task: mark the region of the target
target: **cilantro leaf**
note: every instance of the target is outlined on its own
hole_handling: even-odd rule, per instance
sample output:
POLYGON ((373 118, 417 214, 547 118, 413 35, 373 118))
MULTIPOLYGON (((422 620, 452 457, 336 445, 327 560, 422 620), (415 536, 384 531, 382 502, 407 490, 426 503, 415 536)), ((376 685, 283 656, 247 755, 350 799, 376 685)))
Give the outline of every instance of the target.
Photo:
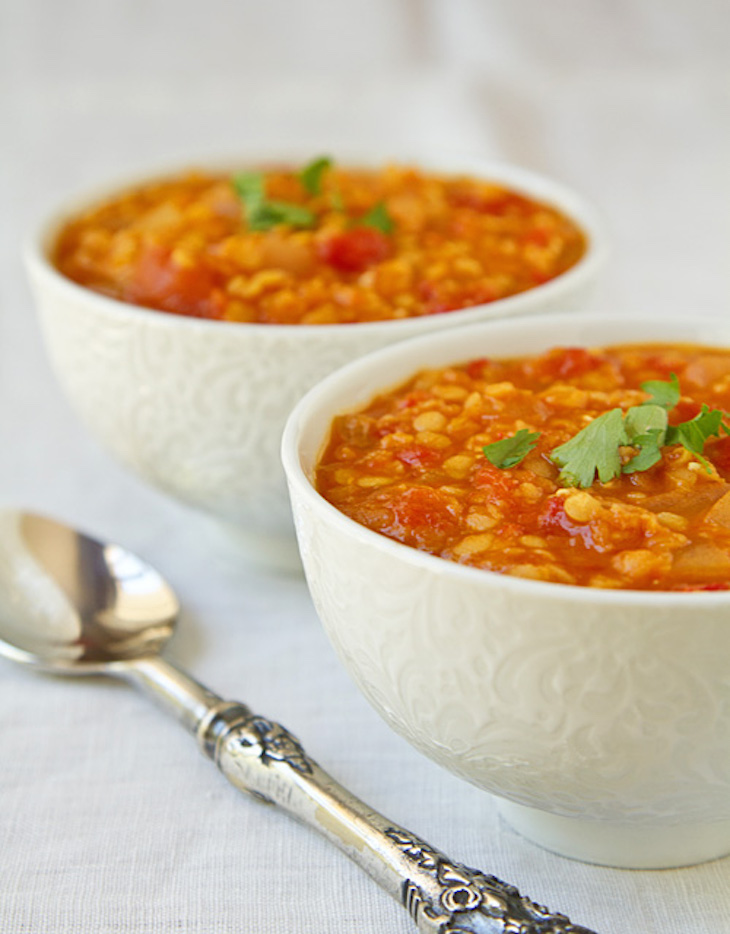
POLYGON ((631 444, 639 448, 638 453, 622 466, 622 473, 627 474, 646 471, 660 461, 662 457, 661 449, 664 441, 665 432, 658 428, 651 428, 646 433, 632 437, 631 444))
POLYGON ((674 408, 679 401, 681 395, 678 378, 676 374, 672 373, 669 381, 647 381, 641 384, 640 388, 646 392, 652 397, 642 405, 658 405, 668 410, 674 408))
POLYGON ((717 409, 711 410, 704 404, 700 413, 692 419, 674 426, 669 426, 666 433, 666 445, 679 444, 696 456, 707 472, 711 474, 711 467, 703 456, 704 446, 707 440, 712 436, 720 437, 720 429, 730 434, 730 430, 723 420, 723 412, 717 409))
POLYGON ((665 442, 668 417, 666 409, 658 404, 647 402, 628 409, 624 418, 624 424, 629 444, 640 449, 622 468, 623 473, 643 472, 658 463, 662 456, 661 449, 665 442))
POLYGON ((385 234, 391 233, 394 227, 394 222, 387 210, 385 203, 380 201, 375 204, 371 210, 361 217, 359 223, 376 229, 385 234))
POLYGON ((247 212, 258 207, 265 199, 265 185, 263 172, 243 172, 235 175, 232 180, 234 189, 236 193, 242 202, 247 212))
POLYGON ((647 402, 640 405, 631 407, 627 410, 624 420, 624 425, 630 445, 636 444, 641 436, 651 431, 657 430, 663 435, 667 428, 668 422, 668 417, 666 409, 660 405, 647 402))
POLYGON ((302 185, 309 194, 314 195, 320 194, 322 190, 322 181, 324 174, 333 166, 333 159, 327 156, 323 156, 315 159, 306 165, 299 173, 299 179, 302 185))
POLYGON ((560 479, 567 485, 584 488, 591 487, 597 473, 601 482, 606 482, 620 475, 621 471, 621 462, 619 447, 628 443, 628 438, 624 425, 622 409, 615 408, 593 419, 588 425, 567 442, 554 449, 550 456, 551 460, 561 468, 560 479))
POLYGON ((247 220, 250 230, 267 230, 279 224, 286 224, 294 227, 305 228, 313 226, 316 219, 315 214, 304 206, 278 201, 265 201, 253 210, 248 212, 247 220))
POLYGON ((540 434, 535 432, 531 432, 527 429, 520 429, 514 435, 490 444, 483 447, 483 452, 489 461, 496 467, 505 469, 516 465, 521 462, 528 453, 535 447, 540 434))
POLYGON ((288 224, 295 227, 312 227, 316 220, 316 216, 312 211, 300 205, 267 199, 265 191, 265 180, 262 172, 244 172, 233 176, 233 187, 243 204, 246 221, 249 229, 260 231, 270 229, 278 224, 288 224))

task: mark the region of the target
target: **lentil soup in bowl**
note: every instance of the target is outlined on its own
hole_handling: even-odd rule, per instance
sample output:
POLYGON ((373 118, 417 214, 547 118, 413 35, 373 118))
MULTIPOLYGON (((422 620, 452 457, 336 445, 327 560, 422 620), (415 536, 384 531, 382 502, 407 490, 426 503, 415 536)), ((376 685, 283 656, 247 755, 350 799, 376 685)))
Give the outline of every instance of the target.
POLYGON ((394 729, 432 759, 494 795, 507 821, 528 838, 567 857, 628 868, 660 868, 691 864, 730 853, 730 329, 721 320, 547 315, 525 327, 516 321, 489 322, 377 351, 322 380, 293 410, 284 433, 282 452, 305 573, 320 618, 341 659, 367 698, 394 729))
POLYGON ((488 318, 536 313, 557 307, 580 308, 605 256, 605 238, 590 206, 559 184, 513 167, 470 162, 385 164, 382 160, 340 161, 310 157, 247 159, 231 167, 166 172, 81 196, 54 212, 28 246, 26 260, 51 361, 73 406, 97 440, 142 478, 228 527, 253 555, 281 564, 298 562, 285 482, 278 454, 285 417, 307 389, 337 367, 369 351, 420 334, 488 318))

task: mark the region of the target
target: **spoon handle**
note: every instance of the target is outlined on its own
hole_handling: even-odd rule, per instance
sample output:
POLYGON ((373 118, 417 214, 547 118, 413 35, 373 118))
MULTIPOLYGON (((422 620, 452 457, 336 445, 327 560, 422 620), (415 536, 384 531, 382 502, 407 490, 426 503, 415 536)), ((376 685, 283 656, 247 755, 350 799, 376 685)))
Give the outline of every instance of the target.
POLYGON ((587 929, 571 923, 565 915, 556 914, 520 895, 517 889, 501 880, 451 860, 418 837, 390 821, 360 801, 324 771, 306 753, 299 742, 284 726, 252 713, 244 704, 222 701, 202 721, 197 731, 201 746, 235 787, 279 806, 318 831, 347 854, 408 910, 422 934, 593 934, 587 929))
POLYGON ((296 737, 280 724, 253 713, 245 704, 225 701, 158 655, 118 663, 109 670, 143 690, 197 736, 200 746, 235 787, 263 801, 277 805, 302 822, 313 827, 345 853, 406 908, 423 934, 595 934, 521 895, 517 889, 495 877, 455 862, 409 831, 387 819, 350 793, 309 757, 296 737))

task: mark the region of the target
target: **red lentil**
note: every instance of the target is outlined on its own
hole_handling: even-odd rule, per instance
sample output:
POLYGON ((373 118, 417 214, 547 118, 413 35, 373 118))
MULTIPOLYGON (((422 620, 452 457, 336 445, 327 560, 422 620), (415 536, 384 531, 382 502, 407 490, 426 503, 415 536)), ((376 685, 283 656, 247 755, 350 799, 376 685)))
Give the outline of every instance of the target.
POLYGON ((352 519, 400 542, 456 562, 528 579, 594 587, 640 590, 730 590, 730 438, 722 434, 709 440, 704 449, 708 469, 679 443, 664 447, 660 463, 643 472, 628 473, 584 489, 562 486, 550 453, 603 413, 617 407, 625 411, 650 399, 640 384, 650 380, 669 381, 671 372, 678 375, 682 396, 669 417, 670 425, 695 417, 704 405, 727 412, 730 408, 730 351, 687 345, 626 345, 601 349, 557 348, 538 356, 501 360, 480 360, 420 373, 404 385, 377 398, 363 410, 337 418, 317 470, 316 485, 322 495, 352 519), (536 447, 516 466, 504 470, 487 461, 482 448, 523 428, 540 434, 536 447))
POLYGON ((269 230, 249 230, 230 177, 200 172, 153 183, 125 192, 71 220, 60 232, 52 258, 61 272, 78 283, 123 301, 179 314, 231 321, 294 324, 356 323, 429 315, 486 303, 530 289, 560 275, 577 262, 585 250, 585 236, 572 221, 553 208, 491 182, 468 177, 445 177, 394 164, 377 171, 334 168, 327 173, 317 194, 308 193, 294 168, 272 168, 265 172, 266 197, 308 208, 316 217, 310 230, 279 224, 269 230), (364 215, 381 202, 394 224, 390 233, 361 223, 364 215))

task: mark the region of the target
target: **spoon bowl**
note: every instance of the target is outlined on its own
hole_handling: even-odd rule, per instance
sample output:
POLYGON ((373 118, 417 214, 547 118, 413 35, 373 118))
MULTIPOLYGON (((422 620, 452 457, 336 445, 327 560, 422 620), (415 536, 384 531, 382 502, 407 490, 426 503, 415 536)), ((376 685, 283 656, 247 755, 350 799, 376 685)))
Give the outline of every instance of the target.
POLYGON ((112 664, 157 654, 173 633, 179 608, 176 596, 160 575, 138 557, 117 545, 103 543, 44 516, 9 510, 0 513, 0 653, 44 671, 63 673, 99 673, 112 664))

